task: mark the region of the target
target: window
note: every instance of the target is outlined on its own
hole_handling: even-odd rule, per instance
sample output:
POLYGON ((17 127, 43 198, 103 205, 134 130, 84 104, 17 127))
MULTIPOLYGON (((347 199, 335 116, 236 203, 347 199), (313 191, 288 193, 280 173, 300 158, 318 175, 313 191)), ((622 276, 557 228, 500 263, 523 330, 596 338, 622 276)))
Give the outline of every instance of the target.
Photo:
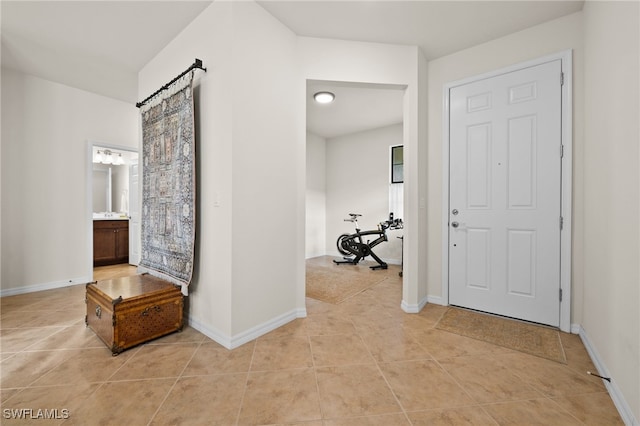
POLYGON ((403 196, 404 192, 403 187, 403 183, 404 179, 403 174, 403 148, 402 144, 397 146, 391 146, 390 151, 390 174, 389 197, 389 212, 394 214, 394 218, 403 219, 403 196))
POLYGON ((399 183, 403 183, 403 145, 397 146, 391 146, 391 183, 394 184, 399 183))

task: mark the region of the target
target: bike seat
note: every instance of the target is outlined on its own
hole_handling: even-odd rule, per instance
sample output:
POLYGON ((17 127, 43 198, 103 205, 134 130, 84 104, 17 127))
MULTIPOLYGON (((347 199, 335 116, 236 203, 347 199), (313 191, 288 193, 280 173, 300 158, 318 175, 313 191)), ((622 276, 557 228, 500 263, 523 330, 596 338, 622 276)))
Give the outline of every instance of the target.
POLYGON ((358 217, 363 215, 359 214, 349 213, 350 218, 344 219, 344 221, 349 221, 353 222, 357 220, 357 216, 358 217))

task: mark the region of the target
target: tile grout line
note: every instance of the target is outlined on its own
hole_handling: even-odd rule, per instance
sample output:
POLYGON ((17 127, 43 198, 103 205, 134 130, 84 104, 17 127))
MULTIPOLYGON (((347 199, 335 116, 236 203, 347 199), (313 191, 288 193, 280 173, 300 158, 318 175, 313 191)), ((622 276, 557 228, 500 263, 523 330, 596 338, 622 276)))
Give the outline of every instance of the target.
MULTIPOLYGON (((381 368, 380 363, 372 353, 370 348, 359 332, 358 331, 358 336, 361 340, 370 356, 373 360, 380 375, 384 381, 405 418, 409 424, 413 424, 412 423, 408 416, 407 411, 399 399, 381 368)), ((392 414, 391 412, 386 414, 392 414)))
MULTIPOLYGON (((484 407, 482 403, 478 402, 467 390, 447 369, 442 366, 438 360, 434 356, 433 360, 442 370, 445 374, 451 378, 463 391, 475 404, 477 406, 497 425, 499 425, 498 420, 493 417, 484 407)), ((460 358, 459 356, 454 358, 460 358)))
POLYGON ((575 419, 579 422, 584 424, 584 422, 583 422, 575 416, 568 410, 564 407, 562 406, 551 397, 545 396, 550 402, 556 406, 563 412, 564 412, 570 416, 575 419))
POLYGON ((258 339, 253 339, 253 346, 251 358, 248 369, 246 373, 245 381, 243 390, 242 394, 238 408, 238 411, 236 415, 236 420, 234 424, 237 425, 239 424, 241 414, 248 386, 249 376, 250 375, 254 360, 256 349, 258 339))
MULTIPOLYGON (((416 338, 417 344, 430 356, 432 361, 448 376, 452 379, 469 398, 475 403, 473 406, 477 406, 497 425, 499 424, 496 419, 493 418, 484 408, 481 403, 480 403, 474 398, 472 396, 461 383, 446 370, 427 348, 421 343, 419 338, 416 338)), ((442 313, 439 318, 431 327, 432 330, 435 330, 438 323, 442 318, 448 309, 448 306, 442 313)), ((458 357, 452 357, 455 358, 460 358, 458 357)))
MULTIPOLYGON (((107 379, 106 382, 114 381, 118 381, 117 380, 113 380, 114 376, 126 365, 132 360, 145 345, 141 345, 136 347, 129 349, 129 351, 135 349, 135 352, 117 368, 115 370, 107 379)), ((116 355, 113 355, 112 353, 112 356, 117 356, 120 354, 116 355)))
MULTIPOLYGON (((63 364, 63 363, 68 360, 64 359, 54 365, 50 368, 43 372, 36 378, 32 381, 27 384, 24 388, 25 389, 34 387, 33 384, 52 371, 56 368, 63 364)), ((69 349, 59 349, 58 350, 54 350, 32 351, 22 351, 16 354, 17 355, 24 353, 48 352, 55 352, 72 351, 69 349)))
MULTIPOLYGON (((399 407, 401 412, 409 423, 409 424, 413 424, 410 420, 406 409, 399 399, 392 387, 387 378, 384 374, 377 360, 375 360, 375 364, 377 369, 395 400, 399 407)), ((394 414, 392 413, 385 413, 388 414, 394 414)))
POLYGON ((195 355, 201 347, 205 339, 203 337, 193 352, 191 356, 184 366, 180 373, 176 377, 174 382, 168 390, 165 396, 160 403, 147 424, 149 426, 153 421, 160 410, 171 394, 178 382, 183 376, 184 372, 195 356, 195 355))
POLYGON ((316 364, 313 352, 311 341, 311 335, 309 335, 308 329, 305 329, 306 333, 307 341, 308 341, 313 371, 318 399, 318 405, 320 412, 320 420, 324 425, 325 414, 323 408, 322 400, 319 383, 318 377, 318 373, 316 364))
MULTIPOLYGON (((39 350, 29 350, 31 347, 40 343, 47 339, 48 339, 56 335, 61 333, 70 327, 76 326, 74 325, 68 325, 66 326, 61 326, 61 329, 45 337, 44 337, 19 351, 18 353, 27 352, 36 352, 39 350)), ((50 328, 48 327, 29 327, 32 328, 36 328, 40 329, 45 328, 50 328)), ((64 348, 62 349, 51 349, 54 350, 64 350, 64 348)), ((45 351, 49 349, 47 349, 43 349, 39 351, 45 351)), ((72 349, 77 349, 75 348, 69 348, 72 349)), ((53 328, 54 326, 50 327, 53 328)))

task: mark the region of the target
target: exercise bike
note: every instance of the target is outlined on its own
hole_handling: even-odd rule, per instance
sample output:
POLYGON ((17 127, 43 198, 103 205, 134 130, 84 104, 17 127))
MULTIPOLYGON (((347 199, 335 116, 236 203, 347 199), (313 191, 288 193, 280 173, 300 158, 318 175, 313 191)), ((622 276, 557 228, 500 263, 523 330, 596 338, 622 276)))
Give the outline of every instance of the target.
POLYGON ((391 213, 389 219, 379 223, 377 230, 362 231, 359 227, 357 218, 361 216, 360 214, 349 213, 350 218, 344 219, 344 221, 348 221, 354 223, 356 232, 352 234, 345 233, 339 236, 337 240, 337 250, 344 256, 342 261, 334 260, 335 264, 351 264, 355 265, 367 256, 371 256, 379 264, 369 267, 374 270, 379 269, 387 269, 388 265, 373 252, 372 248, 383 242, 388 241, 386 233, 387 229, 401 229, 403 224, 401 219, 393 219, 393 214, 391 213), (363 242, 363 237, 378 236, 372 241, 363 242))

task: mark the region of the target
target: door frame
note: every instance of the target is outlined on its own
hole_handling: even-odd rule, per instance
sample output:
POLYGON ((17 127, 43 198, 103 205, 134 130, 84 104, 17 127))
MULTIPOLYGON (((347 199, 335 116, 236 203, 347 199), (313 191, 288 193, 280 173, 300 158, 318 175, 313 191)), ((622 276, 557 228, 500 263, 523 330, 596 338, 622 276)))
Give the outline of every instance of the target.
POLYGON ((560 288, 562 292, 562 298, 560 302, 560 331, 571 332, 572 232, 572 156, 573 135, 572 128, 573 120, 572 99, 572 51, 571 49, 506 67, 471 77, 447 83, 443 88, 443 106, 442 177, 443 181, 442 192, 442 300, 444 305, 449 305, 449 199, 450 133, 449 129, 450 117, 450 108, 449 95, 452 88, 553 61, 560 59, 564 81, 561 90, 561 139, 563 148, 561 162, 562 171, 561 180, 561 208, 562 224, 560 244, 560 288))
POLYGON ((94 146, 121 151, 131 152, 140 154, 139 150, 130 146, 113 144, 113 143, 99 141, 99 140, 90 139, 86 141, 85 164, 85 180, 86 184, 85 188, 86 200, 85 208, 86 232, 87 237, 86 242, 86 252, 90 254, 87 260, 86 269, 87 271, 86 276, 93 278, 93 207, 92 203, 93 199, 93 150, 94 146))

